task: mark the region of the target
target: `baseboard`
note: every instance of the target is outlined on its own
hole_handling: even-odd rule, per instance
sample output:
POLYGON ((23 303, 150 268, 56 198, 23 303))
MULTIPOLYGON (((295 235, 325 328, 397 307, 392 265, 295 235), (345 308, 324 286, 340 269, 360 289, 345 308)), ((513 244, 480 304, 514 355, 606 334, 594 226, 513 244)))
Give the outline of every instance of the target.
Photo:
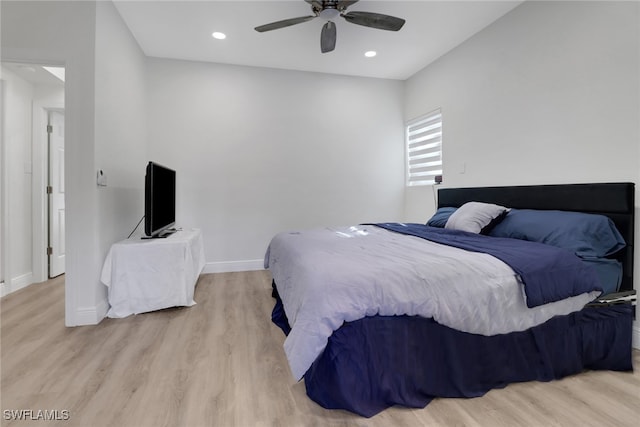
POLYGON ((30 272, 14 278, 10 280, 10 285, 3 281, 0 285, 0 297, 4 297, 4 296, 19 290, 33 283, 33 274, 34 273, 30 272))
POLYGON ((638 349, 640 349, 640 320, 635 320, 633 326, 633 337, 632 344, 633 348, 638 349))
POLYGON ((91 307, 78 308, 76 311, 76 321, 74 326, 93 325, 98 324, 101 320, 105 318, 109 307, 107 301, 101 301, 97 306, 91 307))
POLYGON ((202 273, 212 273, 235 272, 245 271, 264 270, 264 259, 259 259, 257 260, 232 261, 222 262, 210 262, 206 263, 202 273))
POLYGON ((11 284, 11 292, 14 292, 27 286, 28 286, 33 283, 33 274, 34 273, 30 272, 17 277, 12 279, 11 284))

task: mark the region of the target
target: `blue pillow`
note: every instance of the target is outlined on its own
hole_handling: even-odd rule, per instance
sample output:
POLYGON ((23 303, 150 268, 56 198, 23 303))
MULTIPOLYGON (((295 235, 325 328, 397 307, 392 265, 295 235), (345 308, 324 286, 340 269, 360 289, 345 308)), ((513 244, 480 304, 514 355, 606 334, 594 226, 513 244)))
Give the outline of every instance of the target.
POLYGON ((444 228, 450 216, 455 212, 457 208, 453 207, 442 207, 437 209, 436 213, 431 217, 426 224, 428 226, 444 228))
POLYGON ((582 261, 595 269, 603 290, 601 296, 616 292, 618 291, 622 281, 623 271, 622 265, 618 260, 603 258, 583 258, 582 261))
POLYGON ((544 243, 569 250, 580 257, 600 258, 613 254, 627 245, 611 219, 606 216, 567 211, 512 209, 503 220, 492 229, 489 235, 496 237, 507 237, 544 243))

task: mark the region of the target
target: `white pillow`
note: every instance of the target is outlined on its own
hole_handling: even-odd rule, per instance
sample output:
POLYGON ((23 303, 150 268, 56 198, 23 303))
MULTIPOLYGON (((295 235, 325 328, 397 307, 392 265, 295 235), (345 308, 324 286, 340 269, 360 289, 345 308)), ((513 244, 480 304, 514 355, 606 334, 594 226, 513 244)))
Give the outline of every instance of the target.
POLYGON ((496 222, 502 219, 509 209, 498 205, 479 202, 467 202, 453 213, 449 218, 444 228, 466 231, 478 234, 489 225, 495 225, 496 222))

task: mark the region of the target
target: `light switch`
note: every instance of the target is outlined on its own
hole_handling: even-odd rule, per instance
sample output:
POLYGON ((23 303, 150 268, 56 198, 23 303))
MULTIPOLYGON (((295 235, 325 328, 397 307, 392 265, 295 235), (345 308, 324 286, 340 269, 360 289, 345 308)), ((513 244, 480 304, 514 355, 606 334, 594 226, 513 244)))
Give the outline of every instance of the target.
POLYGON ((107 177, 105 173, 101 169, 97 171, 97 185, 100 186, 107 186, 107 177))

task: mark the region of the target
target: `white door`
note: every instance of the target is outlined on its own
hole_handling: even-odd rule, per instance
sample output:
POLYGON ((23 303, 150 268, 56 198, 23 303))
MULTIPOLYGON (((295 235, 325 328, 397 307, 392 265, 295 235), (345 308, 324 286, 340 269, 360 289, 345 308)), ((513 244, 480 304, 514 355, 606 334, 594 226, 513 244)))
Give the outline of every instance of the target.
POLYGON ((49 187, 47 191, 49 195, 49 248, 48 252, 49 256, 49 279, 65 273, 65 202, 64 193, 65 189, 64 172, 64 112, 50 111, 49 116, 48 138, 49 140, 49 187))

